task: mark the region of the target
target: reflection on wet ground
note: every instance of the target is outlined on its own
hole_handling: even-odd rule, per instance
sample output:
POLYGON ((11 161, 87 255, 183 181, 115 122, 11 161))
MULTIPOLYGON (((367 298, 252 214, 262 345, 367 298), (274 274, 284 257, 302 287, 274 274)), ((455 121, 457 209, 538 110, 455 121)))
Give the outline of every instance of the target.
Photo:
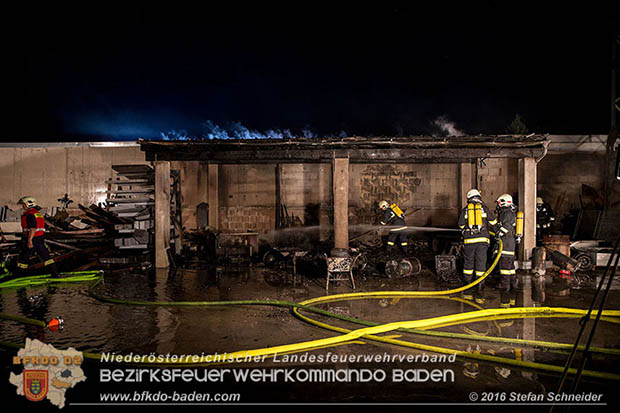
MULTIPOLYGON (((102 303, 88 294, 88 285, 64 285, 3 291, 0 295, 0 312, 44 320, 61 315, 65 321, 65 329, 56 333, 6 320, 0 321, 0 334, 3 341, 23 344, 26 338, 35 338, 60 348, 73 347, 81 351, 114 353, 203 355, 289 344, 332 336, 336 334, 302 322, 293 316, 288 308, 267 306, 151 307, 102 303)), ((164 270, 155 274, 111 273, 96 288, 98 294, 124 300, 153 301, 197 301, 276 300, 296 302, 324 295, 324 276, 307 276, 294 285, 291 274, 258 266, 244 267, 214 267, 197 270, 183 269, 170 273, 164 270)), ((495 389, 529 391, 552 391, 558 380, 558 375, 527 371, 484 362, 458 361, 454 363, 436 363, 432 368, 452 368, 456 374, 456 386, 419 386, 412 392, 419 398, 450 400, 454 392, 465 392, 473 386, 495 389)), ((475 304, 445 297, 430 298, 383 298, 359 299, 321 304, 320 307, 332 312, 378 323, 420 319, 476 310, 475 304)), ((444 327, 437 330, 446 332, 520 338, 533 331, 532 339, 573 344, 579 327, 579 319, 541 318, 534 321, 525 319, 489 321, 444 327)), ((568 351, 536 349, 503 343, 494 343, 399 333, 403 339, 419 343, 564 366, 568 351)), ((345 399, 358 401, 368 397, 376 401, 410 400, 412 390, 403 383, 369 396, 368 389, 359 384, 344 386, 338 392, 324 393, 321 385, 311 392, 295 387, 285 400, 345 399)), ((428 271, 418 276, 399 279, 376 277, 358 280, 358 291, 434 290, 448 287, 437 285, 435 277, 428 271)), ((317 354, 420 354, 425 352, 373 342, 357 343, 311 351, 317 354)), ((588 308, 593 292, 589 290, 573 290, 569 295, 548 295, 544 306, 588 308)), ((618 325, 602 321, 591 345, 619 349, 618 325)), ((620 369, 618 357, 592 355, 588 362, 587 369, 618 373, 620 369)), ((499 294, 489 283, 485 308, 499 308, 499 294)), ((312 318, 349 329, 361 328, 353 324, 313 314, 312 318)), ((620 294, 612 290, 606 308, 620 308, 620 294)), ((582 386, 605 389, 611 384, 587 379, 582 386)), ((346 282, 333 287, 333 293, 352 292, 346 282)), ((390 363, 389 369, 412 368, 410 364, 390 363)), ((360 367, 353 362, 335 365, 347 368, 360 367)), ((518 298, 517 306, 523 305, 523 294, 518 298)), ((382 366, 365 363, 364 368, 382 366)))

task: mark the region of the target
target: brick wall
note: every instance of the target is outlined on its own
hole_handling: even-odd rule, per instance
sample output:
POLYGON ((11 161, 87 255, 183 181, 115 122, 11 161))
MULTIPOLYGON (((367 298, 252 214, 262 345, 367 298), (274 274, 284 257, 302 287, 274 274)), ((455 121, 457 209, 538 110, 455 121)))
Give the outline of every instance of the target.
MULTIPOLYGON (((375 222, 378 201, 385 199, 396 203, 407 213, 406 220, 408 226, 454 227, 460 210, 459 187, 459 164, 350 164, 349 225, 368 225, 375 222)), ((276 164, 262 165, 222 165, 220 171, 220 226, 223 231, 244 231, 251 229, 265 233, 275 228, 275 188, 276 164)), ((294 215, 305 225, 330 225, 332 219, 331 202, 331 166, 327 164, 282 164, 281 169, 281 201, 287 208, 289 215, 294 215)), ((493 207, 498 196, 504 193, 516 195, 518 188, 518 161, 510 159, 489 159, 478 165, 478 185, 488 206, 493 207)))
POLYGON ((514 159, 493 158, 484 160, 482 163, 478 162, 478 188, 481 192, 484 201, 491 209, 495 208, 497 198, 502 194, 507 193, 516 197, 518 193, 518 160, 514 159))
POLYGON ((228 207, 220 207, 220 229, 224 232, 246 232, 250 230, 263 234, 275 229, 275 216, 273 207, 254 207, 242 206, 238 207, 230 206, 228 207))
POLYGON ((352 164, 350 168, 350 225, 373 223, 377 212, 377 203, 383 199, 396 203, 406 212, 406 224, 413 226, 450 226, 455 224, 457 218, 458 188, 458 166, 454 164, 384 164, 374 165, 352 164))

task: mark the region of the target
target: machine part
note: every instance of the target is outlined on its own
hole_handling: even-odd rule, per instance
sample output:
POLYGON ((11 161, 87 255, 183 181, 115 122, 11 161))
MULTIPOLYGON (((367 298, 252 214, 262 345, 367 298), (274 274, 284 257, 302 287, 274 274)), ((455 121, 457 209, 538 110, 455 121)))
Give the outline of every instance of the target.
POLYGON ((355 257, 355 258, 353 262, 352 267, 353 272, 358 273, 360 273, 366 269, 368 264, 368 259, 365 254, 361 253, 355 257))
POLYGON ((546 248, 546 253, 551 259, 554 264, 563 270, 574 271, 578 267, 579 263, 578 261, 558 251, 546 248))
POLYGON ((420 262, 417 258, 413 257, 398 259, 393 259, 386 262, 385 267, 385 271, 386 275, 390 278, 403 278, 420 273, 422 268, 420 262))
POLYGON ((435 266, 437 278, 442 282, 455 283, 460 281, 460 276, 457 269, 456 259, 456 255, 435 255, 435 266))
POLYGON ((595 266, 595 262, 593 257, 589 253, 585 252, 581 252, 574 256, 574 259, 578 261, 578 264, 575 271, 589 271, 593 270, 595 266))
POLYGON ((581 240, 570 243, 570 247, 571 255, 574 255, 577 260, 579 256, 584 262, 584 266, 579 265, 578 271, 588 271, 593 269, 598 266, 605 266, 608 264, 612 250, 611 246, 606 241, 596 240, 581 240), (583 255, 587 255, 591 258, 589 260, 583 255), (588 266, 590 260, 592 266, 588 266))
POLYGON ((284 259, 284 256, 278 250, 272 249, 271 249, 264 254, 263 258, 263 262, 267 267, 271 267, 275 265, 280 261, 284 259))
POLYGON ((399 274, 398 275, 399 267, 399 262, 396 260, 390 260, 386 262, 385 267, 385 273, 388 278, 396 278, 399 274))
POLYGON ((566 280, 571 280, 571 271, 569 270, 565 270, 563 269, 559 271, 559 277, 566 280))
POLYGON ((584 271, 578 270, 579 272, 572 274, 572 283, 571 288, 575 289, 586 288, 590 287, 591 285, 595 285, 596 283, 592 276, 588 273, 584 271))

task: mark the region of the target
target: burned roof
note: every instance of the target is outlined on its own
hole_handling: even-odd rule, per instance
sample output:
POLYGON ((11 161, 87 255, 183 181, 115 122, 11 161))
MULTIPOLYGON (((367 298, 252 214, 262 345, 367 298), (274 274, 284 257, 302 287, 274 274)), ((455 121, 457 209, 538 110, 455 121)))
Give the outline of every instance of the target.
POLYGON ((540 158, 546 154, 546 149, 550 141, 546 135, 531 135, 469 136, 447 137, 424 136, 404 137, 370 137, 276 139, 200 140, 163 141, 138 140, 141 148, 146 154, 146 159, 152 161, 200 161, 212 163, 299 163, 329 162, 334 158, 347 157, 352 163, 442 163, 469 162, 477 158, 524 158, 529 157, 540 158))

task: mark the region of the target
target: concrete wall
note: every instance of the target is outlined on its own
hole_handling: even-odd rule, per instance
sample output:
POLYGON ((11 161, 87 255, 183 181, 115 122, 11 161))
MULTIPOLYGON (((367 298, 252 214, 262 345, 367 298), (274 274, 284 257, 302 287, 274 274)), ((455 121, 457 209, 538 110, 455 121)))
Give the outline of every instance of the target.
POLYGON ((183 226, 189 229, 197 227, 197 207, 202 203, 208 203, 207 188, 207 165, 196 161, 191 161, 187 162, 171 162, 171 169, 180 171, 181 187, 181 200, 182 220, 183 226))
POLYGON ((42 207, 59 206, 57 199, 62 198, 66 192, 75 203, 70 204, 70 210, 78 210, 77 204, 89 205, 105 200, 107 187, 106 181, 114 176, 114 171, 110 168, 114 164, 137 164, 146 163, 144 154, 137 145, 131 146, 108 147, 104 146, 72 145, 64 147, 60 143, 41 147, 0 147, 0 205, 6 205, 13 209, 19 209, 16 203, 18 199, 25 195, 34 196, 42 207))
MULTIPOLYGON (((107 186, 104 182, 115 175, 110 165, 147 163, 139 146, 109 146, 81 144, 15 145, 0 147, 0 204, 17 210, 16 200, 25 195, 34 195, 42 206, 59 206, 57 199, 68 193, 73 201, 72 210, 77 212, 77 203, 88 205, 104 200, 107 186)), ((374 223, 377 201, 386 199, 396 202, 407 212, 407 225, 453 227, 463 202, 459 195, 459 164, 351 164, 349 168, 349 225, 365 225, 374 223)), ((276 164, 219 165, 219 202, 220 228, 225 231, 244 231, 251 229, 265 234, 275 227, 276 164)), ((559 219, 571 209, 580 207, 581 184, 586 184, 598 190, 602 190, 604 153, 578 153, 548 154, 538 165, 538 191, 555 209, 559 219)), ((281 164, 281 201, 292 215, 306 225, 332 225, 332 177, 330 164, 281 164)), ((510 159, 487 159, 476 163, 472 171, 477 172, 478 187, 490 208, 501 193, 517 194, 518 189, 518 161, 510 159)), ((196 228, 196 205, 207 202, 207 165, 199 162, 173 162, 171 168, 181 170, 183 224, 188 229, 196 228)))
POLYGON ((604 153, 586 153, 548 154, 538 165, 538 193, 544 200, 550 204, 559 219, 573 208, 580 208, 581 204, 580 199, 581 190, 583 184, 587 185, 602 193, 604 189, 604 173, 605 157, 604 153))

